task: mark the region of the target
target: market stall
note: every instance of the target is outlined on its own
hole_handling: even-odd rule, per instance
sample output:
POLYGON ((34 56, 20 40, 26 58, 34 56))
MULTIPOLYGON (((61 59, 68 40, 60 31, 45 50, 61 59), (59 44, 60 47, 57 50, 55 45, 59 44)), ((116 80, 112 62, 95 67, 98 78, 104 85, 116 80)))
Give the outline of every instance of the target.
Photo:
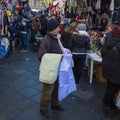
POLYGON ((30 18, 30 7, 28 3, 28 0, 16 0, 13 4, 11 0, 3 0, 1 1, 0 2, 0 59, 7 55, 8 53, 9 52, 14 49, 15 45, 15 37, 17 36, 18 32, 20 32, 18 23, 22 22, 21 21, 21 16, 25 16, 26 18, 30 18))
POLYGON ((1 1, 0 4, 0 59, 7 55, 9 49, 9 45, 10 45, 9 41, 7 37, 8 31, 8 26, 10 21, 8 20, 10 20, 9 15, 11 13, 8 12, 11 7, 10 8, 11 4, 7 1, 1 1))

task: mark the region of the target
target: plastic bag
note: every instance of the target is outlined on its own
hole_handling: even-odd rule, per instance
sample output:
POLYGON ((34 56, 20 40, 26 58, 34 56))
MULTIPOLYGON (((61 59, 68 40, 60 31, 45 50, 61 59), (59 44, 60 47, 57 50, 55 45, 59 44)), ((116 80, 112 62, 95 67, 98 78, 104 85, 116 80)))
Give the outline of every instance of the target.
POLYGON ((116 93, 115 98, 115 103, 118 109, 120 109, 120 90, 116 93))

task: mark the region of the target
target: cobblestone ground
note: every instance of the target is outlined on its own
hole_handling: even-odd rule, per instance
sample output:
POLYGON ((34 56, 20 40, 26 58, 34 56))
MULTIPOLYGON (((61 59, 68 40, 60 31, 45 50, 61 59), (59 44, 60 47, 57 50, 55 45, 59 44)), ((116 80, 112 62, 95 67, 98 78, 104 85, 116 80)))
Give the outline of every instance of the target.
MULTIPOLYGON (((13 54, 8 58, 3 58, 5 59, 0 60, 0 120, 46 120, 46 118, 42 117, 39 111, 39 103, 41 94, 42 84, 38 81, 39 69, 39 62, 37 58, 37 53, 30 50, 26 53, 20 53, 19 50, 15 50, 13 54)), ((89 79, 87 76, 87 72, 84 72, 79 84, 77 87, 78 88, 75 92, 71 94, 60 103, 67 109, 63 112, 53 111, 52 109, 51 114, 51 118, 50 116, 49 120, 113 120, 117 116, 111 115, 107 115, 103 112, 102 107, 102 100, 104 95, 105 87, 106 85, 98 82, 94 79, 92 84, 89 84, 89 79)))

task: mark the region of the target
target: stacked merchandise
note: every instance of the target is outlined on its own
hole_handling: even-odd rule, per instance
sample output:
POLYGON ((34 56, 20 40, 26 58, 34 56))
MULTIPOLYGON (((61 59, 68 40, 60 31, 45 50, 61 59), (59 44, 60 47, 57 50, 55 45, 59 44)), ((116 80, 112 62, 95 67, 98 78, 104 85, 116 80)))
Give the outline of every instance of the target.
POLYGON ((68 18, 75 18, 76 11, 77 7, 77 3, 76 0, 67 0, 65 8, 66 16, 68 18))
POLYGON ((7 55, 11 48, 13 44, 12 43, 16 41, 14 40, 18 37, 19 38, 21 37, 17 35, 20 31, 19 29, 20 25, 19 23, 21 23, 21 16, 23 16, 29 19, 30 18, 31 10, 29 5, 28 0, 16 0, 13 4, 11 0, 1 0, 0 3, 0 59, 7 55), (14 27, 14 32, 12 31, 13 29, 14 27))
POLYGON ((50 11, 50 14, 61 15, 65 14, 65 10, 64 10, 66 2, 66 0, 57 0, 55 1, 51 4, 49 4, 50 9, 49 13, 50 11))
POLYGON ((9 19, 6 11, 9 9, 11 9, 11 5, 10 2, 12 1, 1 1, 0 4, 0 59, 7 55, 9 48, 9 41, 7 37, 7 27, 9 23, 9 19))
POLYGON ((0 37, 0 59, 7 55, 9 48, 9 40, 5 37, 0 37))
POLYGON ((114 9, 113 13, 114 11, 113 18, 113 23, 118 24, 120 24, 120 1, 118 0, 116 0, 114 4, 114 9))

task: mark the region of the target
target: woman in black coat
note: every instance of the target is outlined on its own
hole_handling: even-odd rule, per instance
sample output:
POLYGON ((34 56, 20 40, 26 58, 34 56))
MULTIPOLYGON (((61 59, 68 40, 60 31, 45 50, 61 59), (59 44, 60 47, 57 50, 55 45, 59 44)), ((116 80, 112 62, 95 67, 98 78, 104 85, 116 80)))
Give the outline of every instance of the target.
POLYGON ((111 32, 111 37, 105 41, 105 42, 102 52, 102 56, 103 60, 102 65, 103 76, 105 77, 107 81, 107 85, 105 94, 103 102, 104 102, 104 109, 108 111, 111 110, 116 109, 114 98, 116 93, 117 93, 119 89, 120 91, 120 26, 118 26, 114 28, 111 32))
POLYGON ((69 44, 72 33, 76 31, 76 28, 78 24, 77 22, 72 22, 70 25, 70 26, 63 30, 62 34, 61 35, 62 43, 64 48, 68 48, 69 50, 69 44))
POLYGON ((76 28, 76 32, 73 32, 73 34, 71 36, 69 44, 69 48, 73 54, 74 67, 73 70, 76 84, 79 84, 79 81, 81 77, 83 69, 84 64, 86 57, 87 50, 90 50, 90 39, 89 35, 86 31, 87 28, 85 24, 81 23, 80 22, 76 28))

